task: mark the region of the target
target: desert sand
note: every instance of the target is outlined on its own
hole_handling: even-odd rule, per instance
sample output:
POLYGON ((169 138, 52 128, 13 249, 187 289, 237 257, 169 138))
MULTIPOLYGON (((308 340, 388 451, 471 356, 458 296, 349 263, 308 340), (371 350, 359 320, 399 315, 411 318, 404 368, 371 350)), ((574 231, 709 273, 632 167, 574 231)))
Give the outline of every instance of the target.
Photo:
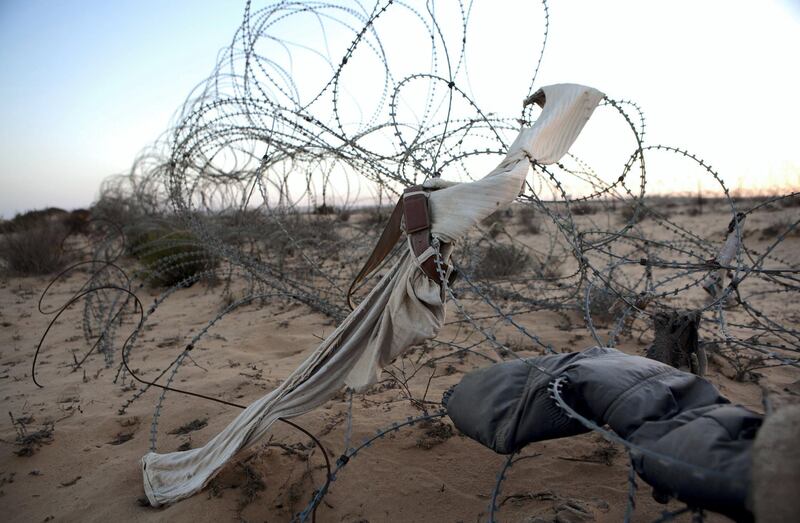
MULTIPOLYGON (((0 425, 0 496, 5 521, 285 521, 304 508, 325 478, 324 458, 307 437, 285 425, 276 424, 270 438, 232 462, 200 495, 159 509, 140 504, 143 493, 139 460, 150 448, 154 410, 160 391, 151 390, 119 412, 136 391, 132 381, 113 383, 119 359, 109 366, 95 353, 79 371, 73 371, 74 359, 89 350, 82 333, 82 305, 75 306, 54 325, 41 352, 37 375, 44 388, 37 388, 31 379, 32 354, 51 317, 38 313, 37 300, 51 278, 4 276, 0 282, 0 392, 5 412, 0 425), (43 436, 27 445, 19 444, 20 431, 43 436)), ((444 416, 440 421, 413 424, 378 440, 343 467, 317 512, 317 521, 373 522, 394 521, 485 521, 497 475, 506 459, 458 433, 444 416)), ((282 299, 243 306, 213 326, 176 378, 175 386, 246 405, 278 385, 334 328, 334 320, 302 304, 282 299)), ((622 521, 628 493, 628 459, 624 449, 592 434, 529 445, 509 471, 498 498, 498 521, 622 521)), ((170 295, 149 319, 130 362, 144 375, 154 377, 223 306, 218 289, 199 283, 170 295)), ((449 341, 463 346, 480 339, 463 322, 451 302, 446 325, 436 341, 414 349, 389 369, 396 376, 416 374, 406 383, 413 396, 435 402, 468 371, 490 364, 486 358, 471 353, 452 358, 449 341), (423 364, 433 357, 442 357, 434 367, 423 364)), ((157 423, 157 449, 163 452, 202 445, 236 416, 238 409, 168 392, 157 423)), ((789 367, 758 369, 739 382, 727 362, 712 356, 707 377, 733 402, 763 413, 765 396, 775 403, 798 401, 798 371, 789 367)), ((423 410, 410 402, 404 385, 385 372, 380 383, 352 398, 352 445, 423 410)), ((595 344, 578 311, 539 311, 515 316, 515 320, 560 351, 577 351, 595 344)), ((321 408, 293 420, 316 435, 334 461, 345 450, 349 401, 344 391, 321 408)), ((672 220, 719 243, 730 217, 722 207, 695 217, 676 208, 672 220)), ((800 326, 800 295, 789 292, 757 305, 776 321, 795 330, 800 326)), ((664 506, 651 499, 650 488, 639 479, 633 521, 655 521, 663 510, 683 507, 676 501, 664 506)), ((771 243, 758 232, 778 218, 792 216, 796 208, 756 214, 747 224, 747 245, 756 248, 771 243)), ((45 301, 45 309, 59 306, 83 284, 87 274, 78 272, 59 282, 45 301)), ((513 329, 497 323, 496 337, 521 356, 542 353, 513 329)), ((623 334, 618 347, 630 354, 642 355, 651 337, 623 334)), ((795 261, 800 253, 800 238, 790 235, 774 254, 795 261)), ((135 291, 147 307, 163 290, 144 286, 135 291)), ((526 244, 547 243, 549 235, 515 231, 526 244)), ((484 344, 474 349, 498 361, 498 355, 484 344)), ((135 318, 125 316, 119 333, 130 331, 135 318)), ((686 299, 700 304, 703 294, 694 288, 686 299)), ((475 314, 489 310, 465 296, 475 314)), ((708 521, 725 521, 721 516, 710 515, 708 521)), ((677 518, 689 522, 690 513, 677 518)))

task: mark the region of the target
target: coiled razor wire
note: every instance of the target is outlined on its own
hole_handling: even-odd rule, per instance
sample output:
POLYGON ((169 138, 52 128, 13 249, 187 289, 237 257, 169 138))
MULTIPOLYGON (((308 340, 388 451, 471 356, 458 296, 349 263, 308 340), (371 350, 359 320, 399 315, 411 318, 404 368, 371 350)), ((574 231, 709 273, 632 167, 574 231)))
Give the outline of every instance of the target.
MULTIPOLYGON (((88 349, 71 364, 76 372, 101 354, 104 367, 118 366, 114 381, 133 394, 120 406, 120 414, 154 388, 160 389, 151 425, 151 447, 158 447, 159 421, 172 391, 239 407, 222 399, 172 387, 187 362, 199 365, 192 350, 213 328, 243 308, 298 302, 338 323, 348 315, 343 293, 380 234, 390 210, 403 188, 435 177, 461 182, 480 178, 501 159, 520 126, 535 122, 535 109, 529 104, 517 116, 496 111, 496 101, 476 97, 468 71, 473 49, 497 44, 473 39, 477 1, 452 2, 379 0, 373 3, 283 1, 260 6, 249 0, 230 46, 219 54, 215 70, 187 99, 170 130, 136 159, 129 174, 106 179, 95 204, 85 260, 59 275, 43 293, 38 309, 53 316, 52 325, 79 302, 84 302, 80 324, 88 349), (157 376, 138 376, 129 364, 149 343, 141 335, 163 305, 185 288, 201 284, 224 304, 188 336, 157 376), (81 271, 86 280, 62 306, 45 306, 51 286, 81 271), (161 291, 147 307, 136 294, 143 286, 161 291)), ((508 340, 517 335, 529 352, 556 353, 553 339, 525 320, 543 312, 555 314, 569 331, 581 323, 598 346, 652 339, 652 317, 668 309, 701 313, 701 344, 731 368, 737 379, 746 379, 759 369, 783 365, 796 372, 800 354, 800 329, 796 315, 763 306, 773 301, 796 302, 800 294, 800 264, 785 247, 800 236, 800 190, 756 199, 734 195, 707 161, 681 147, 646 143, 646 115, 635 102, 607 97, 596 112, 614 116, 628 134, 608 136, 609 149, 620 150, 620 173, 595 169, 588 160, 571 153, 556 165, 542 166, 531 159, 531 174, 511 211, 490 217, 454 250, 452 261, 462 277, 443 289, 454 314, 439 337, 407 360, 413 370, 388 371, 388 379, 404 386, 405 400, 425 413, 382 430, 352 449, 352 392, 348 393, 344 451, 297 520, 311 519, 338 473, 367 446, 387 433, 445 414, 427 412, 426 393, 439 367, 470 356, 483 365, 521 356, 508 340), (649 196, 647 170, 669 155, 718 189, 710 193, 669 199, 649 196), (673 215, 678 207, 701 217, 712 207, 717 221, 703 234, 673 215), (421 399, 405 383, 426 367, 433 369, 421 399), (729 237, 735 239, 733 255, 723 259, 720 253, 729 237)), ((541 47, 526 52, 509 45, 493 52, 509 54, 509 62, 536 64, 518 93, 521 101, 535 92, 551 27, 548 5, 543 0, 539 18, 531 16, 529 33, 541 29, 541 47)), ((574 413, 560 396, 557 379, 551 388, 555 402, 590 429, 636 453, 644 451, 574 413)), ((496 520, 500 488, 516 458, 509 456, 498 475, 489 508, 489 520, 496 520)), ((36 362, 51 327, 47 327, 34 355, 32 377, 40 385, 36 362)), ((635 477, 631 468, 628 520, 633 514, 635 477)), ((438 239, 434 239, 438 272, 445 274, 438 239)), ((366 293, 380 276, 380 269, 357 290, 366 293)), ((669 462, 699 474, 715 474, 685 463, 669 462)), ((689 508, 662 514, 661 522, 688 512, 689 508)), ((392 263, 405 246, 401 243, 384 264, 392 263)))

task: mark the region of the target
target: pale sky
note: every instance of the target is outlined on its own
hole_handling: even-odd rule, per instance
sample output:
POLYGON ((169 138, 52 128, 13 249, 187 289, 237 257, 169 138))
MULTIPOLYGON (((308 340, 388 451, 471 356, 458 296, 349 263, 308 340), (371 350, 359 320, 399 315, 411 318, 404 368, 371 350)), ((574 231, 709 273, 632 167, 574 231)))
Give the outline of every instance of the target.
MULTIPOLYGON (((104 177, 128 171, 136 153, 168 129, 172 117, 193 87, 210 75, 219 50, 229 44, 241 20, 244 1, 157 0, 0 0, 0 215, 9 218, 17 212, 48 206, 71 208, 90 206, 104 177)), ((550 37, 537 84, 572 82, 594 86, 613 98, 635 100, 647 114, 647 141, 689 148, 714 165, 731 187, 800 189, 800 97, 800 0, 716 0, 630 1, 550 0, 550 37)), ((474 1, 468 44, 470 93, 484 110, 515 117, 527 87, 526 81, 539 54, 542 15, 538 1, 474 1)), ((649 179, 650 191, 685 190, 698 182, 656 168, 649 179)), ((588 126, 579 144, 596 148, 614 148, 605 134, 588 126)))

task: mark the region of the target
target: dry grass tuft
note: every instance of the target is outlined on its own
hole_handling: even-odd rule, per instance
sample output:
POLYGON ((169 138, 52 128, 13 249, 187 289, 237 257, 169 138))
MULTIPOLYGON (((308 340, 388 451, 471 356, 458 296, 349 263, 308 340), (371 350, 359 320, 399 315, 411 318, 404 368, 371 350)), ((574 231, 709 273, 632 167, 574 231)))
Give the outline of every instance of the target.
MULTIPOLYGON (((787 217, 785 218, 774 221, 761 230, 761 239, 770 239, 779 237, 781 235, 786 234, 795 221, 787 217)), ((800 227, 795 227, 789 234, 789 236, 800 234, 800 227)))
POLYGON ((184 435, 189 433, 195 431, 199 430, 207 426, 207 417, 202 419, 196 419, 183 425, 180 427, 169 432, 167 434, 176 435, 184 435))
POLYGON ((527 206, 519 208, 518 221, 522 233, 533 235, 540 234, 542 231, 542 222, 539 215, 533 207, 527 206))
POLYGON ((619 215, 622 222, 627 223, 631 222, 635 223, 639 223, 650 217, 650 212, 643 206, 629 205, 621 208, 619 215))
POLYGON ((53 423, 46 423, 41 429, 34 432, 28 432, 27 426, 33 422, 33 418, 29 416, 20 418, 15 418, 11 412, 9 412, 12 424, 17 434, 14 444, 19 448, 14 452, 17 456, 24 457, 28 457, 33 455, 42 445, 53 441, 53 437, 54 427, 53 423))
POLYGON ((531 260, 529 255, 521 248, 515 245, 501 244, 494 244, 483 248, 479 251, 478 260, 473 270, 473 274, 477 277, 482 278, 501 278, 519 274, 526 271, 530 266, 531 260))
POLYGON ((0 237, 0 258, 4 263, 7 272, 22 276, 48 274, 55 272, 64 267, 68 260, 62 248, 62 244, 68 233, 67 229, 62 223, 45 219, 40 220, 20 226, 13 227, 0 237))
POLYGON ((421 449, 428 450, 446 441, 455 435, 453 428, 451 425, 438 420, 434 421, 428 420, 419 423, 420 428, 424 429, 424 433, 416 440, 416 446, 421 449))
POLYGON ((588 202, 582 202, 570 206, 570 210, 573 215, 592 215, 597 213, 598 209, 597 207, 588 202))
POLYGON ((244 476, 244 484, 242 485, 241 496, 237 504, 237 511, 241 516, 241 512, 258 498, 259 493, 266 489, 266 485, 260 472, 251 465, 247 463, 238 463, 239 466, 243 472, 244 476))

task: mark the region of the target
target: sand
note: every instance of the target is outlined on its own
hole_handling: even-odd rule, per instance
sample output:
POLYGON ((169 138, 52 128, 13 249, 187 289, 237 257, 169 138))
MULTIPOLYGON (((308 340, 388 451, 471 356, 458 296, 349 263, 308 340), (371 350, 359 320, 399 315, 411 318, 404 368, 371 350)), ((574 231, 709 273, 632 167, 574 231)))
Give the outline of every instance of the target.
MULTIPOLYGON (((119 413, 134 389, 113 383, 118 361, 107 369, 101 356, 93 356, 79 372, 72 371, 73 356, 88 350, 81 331, 82 306, 69 311, 55 325, 42 352, 37 374, 44 388, 38 389, 30 379, 33 351, 50 318, 37 312, 37 301, 49 277, 4 277, 0 283, 0 394, 5 412, 0 423, 0 496, 4 521, 285 521, 304 508, 325 477, 323 457, 307 437, 284 425, 276 425, 271 438, 230 464, 201 494, 159 510, 138 503, 143 494, 139 460, 150 448, 150 429, 159 392, 150 391, 119 413), (52 426, 51 436, 25 450, 15 442, 22 425, 28 435, 52 426)), ((339 474, 317 512, 317 521, 485 521, 496 477, 505 459, 462 435, 444 418, 442 422, 416 424, 384 437, 356 456, 339 474)), ((243 307, 217 323, 192 353, 195 362, 184 366, 173 385, 246 405, 277 385, 335 328, 331 319, 300 304, 274 301, 243 307)), ((529 445, 510 471, 499 496, 498 521, 621 521, 626 507, 628 460, 624 450, 593 434, 529 445)), ((143 375, 152 376, 167 365, 222 306, 218 292, 200 284, 176 292, 152 316, 131 361, 143 375)), ((158 451, 200 446, 237 415, 238 409, 170 393, 158 420, 158 451)), ((728 365, 717 359, 711 362, 708 377, 730 400, 762 413, 765 392, 780 402, 796 402, 798 371, 786 368, 760 369, 756 380, 735 381, 728 365)), ((423 413, 406 399, 405 392, 389 375, 366 393, 353 396, 352 446, 389 425, 423 413)), ((517 316, 516 320, 561 351, 580 350, 594 344, 578 313, 568 313, 569 326, 562 315, 546 311, 517 316)), ((344 392, 321 408, 293 420, 318 436, 334 461, 344 450, 348 402, 344 392)), ((470 355, 442 360, 431 380, 432 367, 422 367, 407 384, 414 395, 436 401, 468 371, 489 364, 483 357, 470 355)), ((681 503, 658 504, 651 498, 650 488, 639 479, 634 521, 653 521, 664 509, 680 509, 681 503)), ((784 301, 758 304, 777 322, 799 327, 797 292, 784 294, 784 301)), ((719 237, 730 216, 722 213, 674 218, 694 230, 719 237)), ((445 345, 433 344, 416 349, 395 365, 410 374, 415 362, 449 353, 445 345)), ((52 308, 70 297, 85 279, 85 274, 75 274, 58 285, 47 301, 52 308)), ((538 354, 517 332, 497 325, 498 339, 514 344, 521 356, 538 354)), ((443 341, 478 339, 458 323, 449 323, 439 337, 443 341)), ((622 338, 619 348, 631 354, 643 354, 648 339, 622 338)), ((794 236, 780 246, 780 254, 794 260, 800 252, 800 240, 794 236)), ((775 216, 764 212, 747 226, 758 231, 775 216)), ((158 295, 158 289, 137 290, 146 305, 158 295)), ((129 316, 118 329, 129 333, 134 318, 129 316)), ((544 233, 525 241, 546 242, 544 233)), ((459 320, 451 306, 447 320, 459 320)), ((754 245, 769 245, 754 234, 754 245)), ((725 521, 721 516, 711 516, 708 521, 725 521)))

